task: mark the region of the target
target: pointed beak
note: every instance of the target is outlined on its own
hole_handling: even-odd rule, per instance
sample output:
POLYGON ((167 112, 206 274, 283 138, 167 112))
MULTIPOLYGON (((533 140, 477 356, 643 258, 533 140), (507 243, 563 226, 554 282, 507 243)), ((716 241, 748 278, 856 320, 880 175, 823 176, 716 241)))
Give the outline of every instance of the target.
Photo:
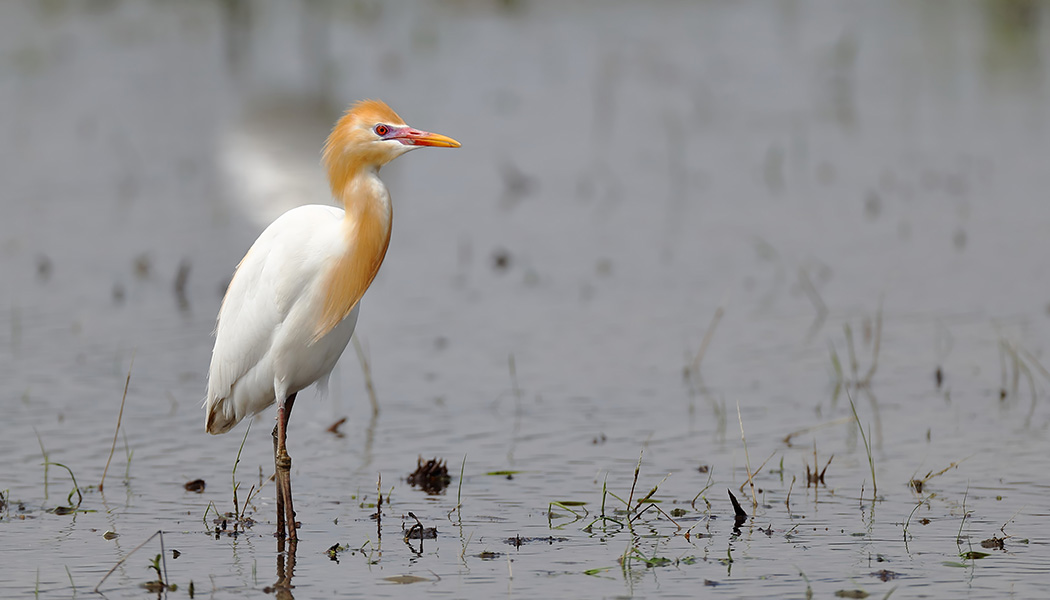
POLYGON ((394 135, 389 135, 387 139, 396 139, 405 145, 414 146, 425 146, 440 147, 457 148, 461 146, 459 142, 449 137, 440 134, 417 130, 409 127, 405 127, 392 132, 394 135))

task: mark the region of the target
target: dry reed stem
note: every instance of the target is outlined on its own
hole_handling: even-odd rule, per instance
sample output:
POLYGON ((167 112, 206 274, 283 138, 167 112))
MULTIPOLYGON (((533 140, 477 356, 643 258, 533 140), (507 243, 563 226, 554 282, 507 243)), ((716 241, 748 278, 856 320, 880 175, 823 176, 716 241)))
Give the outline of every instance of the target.
POLYGON ((844 424, 853 421, 851 417, 846 416, 827 422, 803 428, 792 432, 783 438, 783 442, 790 447, 792 446, 791 440, 795 437, 807 433, 828 427, 844 424))
POLYGON ((736 405, 737 406, 738 420, 740 428, 742 441, 744 446, 746 466, 753 502, 753 512, 757 507, 757 497, 753 480, 746 440, 739 403, 738 401, 736 405))
POLYGON ((880 299, 879 307, 876 316, 875 328, 872 355, 872 361, 868 371, 865 376, 857 385, 869 385, 874 375, 877 368, 881 342, 882 318, 883 309, 882 308, 882 300, 880 299))
POLYGON ((811 339, 817 332, 825 321, 829 312, 828 308, 811 280, 806 269, 800 267, 799 272, 799 279, 802 289, 813 305, 816 315, 807 335, 807 340, 811 339))
MULTIPOLYGON (((749 480, 758 475, 762 470, 769 460, 771 460, 776 453, 775 449, 768 458, 752 473, 749 480)), ((748 482, 743 482, 739 488, 741 493, 743 493, 743 487, 748 482)))
POLYGON ((166 568, 166 555, 164 547, 162 530, 158 530, 122 558, 106 573, 93 590, 93 593, 100 593, 99 588, 112 573, 132 555, 148 543, 155 537, 160 536, 161 554, 165 580, 163 583, 168 584, 169 580, 168 574, 166 568))
POLYGON ((355 350, 362 368, 363 375, 365 380, 365 385, 371 405, 373 416, 378 415, 379 411, 378 401, 369 364, 357 335, 353 335, 352 340, 354 344, 355 350))
POLYGON ((699 373, 700 367, 709 345, 712 339, 717 326, 724 315, 724 308, 720 306, 716 309, 709 326, 702 339, 700 347, 690 367, 690 371, 694 373, 699 373))
POLYGON ((130 363, 120 407, 118 414, 118 418, 110 453, 98 488, 101 493, 103 491, 104 481, 113 455, 115 450, 116 441, 121 427, 122 415, 130 382, 130 377, 135 357, 135 352, 133 352, 130 363))
POLYGON ((855 407, 855 404, 847 386, 846 391, 853 415, 855 419, 863 442, 865 447, 873 481, 873 491, 872 500, 874 503, 877 499, 877 485, 874 461, 871 450, 871 447, 862 425, 855 407))
POLYGON ((626 508, 628 512, 628 521, 630 524, 630 515, 631 505, 633 502, 633 497, 636 485, 638 480, 644 448, 640 453, 634 474, 633 481, 628 500, 626 504, 626 508))

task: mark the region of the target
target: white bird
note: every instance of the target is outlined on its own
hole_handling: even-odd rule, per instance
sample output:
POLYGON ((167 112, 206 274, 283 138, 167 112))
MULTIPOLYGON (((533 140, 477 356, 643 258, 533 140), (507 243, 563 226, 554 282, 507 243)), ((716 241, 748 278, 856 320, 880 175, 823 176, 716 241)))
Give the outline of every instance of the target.
POLYGON ((342 203, 343 209, 325 205, 300 206, 285 213, 266 228, 239 263, 219 310, 205 403, 207 432, 221 435, 246 418, 277 402, 277 423, 273 433, 278 537, 298 540, 290 484, 290 461, 286 448, 286 429, 296 394, 316 381, 324 384, 352 336, 358 316, 360 300, 378 272, 390 241, 392 210, 390 196, 378 173, 382 165, 420 146, 459 147, 460 143, 446 136, 412 129, 382 101, 368 100, 353 105, 335 125, 324 147, 323 156, 333 197, 342 203))

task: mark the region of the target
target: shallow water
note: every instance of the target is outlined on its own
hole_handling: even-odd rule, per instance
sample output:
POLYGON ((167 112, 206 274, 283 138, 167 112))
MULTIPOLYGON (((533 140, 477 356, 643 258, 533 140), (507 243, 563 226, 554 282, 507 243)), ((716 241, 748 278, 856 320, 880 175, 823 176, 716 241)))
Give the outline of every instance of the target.
MULTIPOLYGON (((1039 597, 1048 572, 1046 515, 1048 274, 1047 21, 1041 3, 760 3, 619 5, 488 2, 310 4, 294 10, 277 3, 43 2, 0 6, 0 180, 6 184, 0 228, 0 376, 5 382, 0 488, 10 500, 0 519, 0 588, 6 596, 66 597, 89 592, 110 568, 156 530, 163 530, 169 581, 208 597, 257 596, 278 579, 271 485, 246 510, 258 523, 239 536, 214 535, 210 506, 232 511, 231 471, 245 427, 219 438, 205 435, 201 410, 214 316, 231 269, 267 221, 288 207, 325 197, 316 154, 341 106, 359 97, 384 97, 414 126, 454 136, 462 149, 413 153, 382 171, 397 206, 388 261, 364 302, 357 332, 368 356, 381 412, 372 419, 359 360, 348 350, 326 395, 300 394, 289 438, 300 533, 292 586, 280 596, 623 597, 807 597, 860 589, 874 597, 1039 597), (403 481, 420 455, 446 458, 454 481, 444 495, 428 496, 403 481), (624 524, 623 501, 646 496, 661 501, 627 526, 594 519, 604 510, 624 524), (84 495, 79 514, 57 515, 74 485, 62 467, 43 468, 44 455, 71 468, 84 495), (751 510, 748 476, 757 473, 754 516, 735 531, 727 487, 751 510), (409 511, 438 532, 437 540, 404 541, 409 511), (129 370, 127 402, 103 493, 99 490, 129 370), (879 348, 870 386, 838 385, 834 355, 847 381, 865 378, 879 331, 879 348), (815 449, 820 467, 833 455, 822 485, 805 485, 815 449), (724 310, 697 369, 686 376, 719 307, 724 310), (380 526, 372 519, 379 477, 384 499, 380 526), (907 482, 951 466, 916 492, 907 482), (870 443, 879 499, 875 503, 866 443, 870 443), (182 263, 190 268, 182 294, 174 286, 182 263), (334 562, 323 552, 336 543, 349 546, 334 562), (845 326, 852 335, 858 366, 853 375, 845 326), (208 483, 200 495, 182 487, 197 477, 208 483), (980 541, 1006 537, 1001 548, 983 548, 980 541), (343 416, 342 438, 325 430, 343 416)), ((271 471, 270 413, 257 417, 236 470, 240 500, 271 471)), ((101 587, 107 597, 141 597, 156 539, 118 568, 101 587)))

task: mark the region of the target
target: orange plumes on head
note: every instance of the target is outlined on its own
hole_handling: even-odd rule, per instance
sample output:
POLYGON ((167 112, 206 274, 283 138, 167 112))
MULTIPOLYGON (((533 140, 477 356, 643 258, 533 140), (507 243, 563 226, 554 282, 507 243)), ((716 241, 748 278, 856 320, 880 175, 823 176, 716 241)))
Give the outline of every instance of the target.
POLYGON ((365 100, 352 106, 336 124, 324 147, 323 159, 327 169, 333 196, 343 204, 346 251, 334 261, 326 275, 322 313, 313 340, 319 340, 349 315, 371 283, 379 269, 389 244, 391 227, 391 210, 388 194, 376 175, 379 168, 396 157, 418 147, 460 147, 459 142, 446 136, 410 128, 389 106, 378 100, 365 100))
POLYGON ((336 124, 327 140, 323 150, 323 161, 327 167, 332 193, 341 200, 347 184, 361 169, 379 168, 400 154, 375 143, 374 126, 381 123, 386 125, 405 126, 404 121, 384 102, 377 100, 363 100, 351 106, 336 124))

